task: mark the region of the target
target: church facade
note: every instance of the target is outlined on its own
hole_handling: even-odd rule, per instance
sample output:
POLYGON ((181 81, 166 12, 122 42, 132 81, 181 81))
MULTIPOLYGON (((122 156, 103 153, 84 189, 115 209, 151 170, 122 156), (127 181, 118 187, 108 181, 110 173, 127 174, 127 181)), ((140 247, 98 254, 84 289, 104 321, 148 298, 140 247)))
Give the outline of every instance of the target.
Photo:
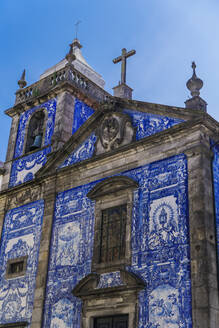
POLYGON ((114 97, 104 90, 104 79, 90 67, 82 56, 80 41, 75 39, 65 59, 42 74, 38 82, 26 87, 25 71, 21 77, 14 106, 4 112, 12 118, 6 161, 0 168, 0 175, 2 183, 0 195, 0 327, 65 328, 213 328, 219 327, 219 290, 218 285, 219 219, 219 124, 206 111, 207 103, 198 95, 203 83, 196 75, 195 66, 193 62, 193 77, 186 83, 192 97, 186 101, 185 108, 175 107, 132 100, 132 90, 126 83, 126 58, 134 54, 123 49, 122 55, 113 61, 122 63, 121 83, 114 89, 114 97))

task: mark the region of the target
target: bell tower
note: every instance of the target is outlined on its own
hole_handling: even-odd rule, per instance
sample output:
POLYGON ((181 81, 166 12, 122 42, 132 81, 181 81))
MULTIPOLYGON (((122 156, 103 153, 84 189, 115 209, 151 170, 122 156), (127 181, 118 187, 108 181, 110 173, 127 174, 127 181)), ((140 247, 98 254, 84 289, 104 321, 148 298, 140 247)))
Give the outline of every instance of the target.
POLYGON ((94 112, 97 107, 99 102, 105 100, 109 95, 104 89, 104 80, 86 61, 83 56, 81 50, 82 46, 78 39, 74 39, 65 58, 55 65, 48 69, 41 75, 39 80, 31 85, 27 86, 26 75, 26 71, 24 70, 21 77, 18 82, 19 88, 16 92, 15 105, 4 112, 12 118, 11 130, 10 134, 2 184, 2 190, 27 182, 33 179, 36 172, 46 163, 48 155, 62 148, 65 142, 70 138, 76 127, 80 125, 94 112), (79 109, 80 113, 76 113, 76 109, 80 104, 85 110, 79 109))

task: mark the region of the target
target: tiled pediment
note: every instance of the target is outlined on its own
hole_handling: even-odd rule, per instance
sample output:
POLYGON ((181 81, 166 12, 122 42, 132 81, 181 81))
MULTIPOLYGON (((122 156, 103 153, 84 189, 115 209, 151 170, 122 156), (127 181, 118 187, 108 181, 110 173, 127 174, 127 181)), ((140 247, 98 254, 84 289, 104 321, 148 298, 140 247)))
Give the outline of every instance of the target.
POLYGON ((81 102, 78 101, 78 105, 76 107, 75 118, 77 122, 74 123, 73 135, 61 149, 52 156, 50 158, 47 164, 40 170, 39 174, 56 169, 61 169, 93 158, 103 154, 107 154, 129 144, 133 144, 138 141, 161 132, 183 122, 183 120, 178 118, 161 115, 153 114, 149 112, 130 109, 120 107, 115 104, 104 105, 94 112, 92 109, 87 106, 83 107, 81 102))

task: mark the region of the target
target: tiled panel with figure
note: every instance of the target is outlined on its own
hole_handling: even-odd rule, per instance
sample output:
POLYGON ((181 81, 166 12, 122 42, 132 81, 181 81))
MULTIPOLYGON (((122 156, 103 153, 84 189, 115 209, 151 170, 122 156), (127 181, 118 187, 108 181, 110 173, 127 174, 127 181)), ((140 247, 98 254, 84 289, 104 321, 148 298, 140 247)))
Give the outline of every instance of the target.
MULTIPOLYGON (((192 327, 191 310, 191 295, 189 242, 187 196, 187 171, 185 155, 180 155, 128 171, 122 174, 138 182, 139 187, 134 193, 134 199, 132 213, 132 265, 126 268, 143 279, 148 287, 139 294, 139 328, 152 327, 172 328, 179 327, 192 327)), ((72 295, 72 289, 79 281, 91 272, 92 251, 93 247, 95 213, 94 209, 95 203, 85 196, 92 189, 97 182, 86 185, 58 194, 56 202, 47 287, 47 294, 44 315, 44 327, 59 327, 63 326, 71 328, 80 327, 81 301, 72 295)), ((102 274, 97 288, 105 288, 118 286, 123 284, 119 271, 102 274)))

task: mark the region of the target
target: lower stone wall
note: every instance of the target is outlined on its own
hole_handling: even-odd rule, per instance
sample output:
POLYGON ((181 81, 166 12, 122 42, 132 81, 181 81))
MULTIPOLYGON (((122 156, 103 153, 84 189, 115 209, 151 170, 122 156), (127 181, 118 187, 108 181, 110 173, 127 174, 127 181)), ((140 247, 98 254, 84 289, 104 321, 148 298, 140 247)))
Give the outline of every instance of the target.
POLYGON ((0 324, 22 322, 31 322, 33 306, 34 294, 38 260, 38 256, 44 207, 44 202, 41 200, 10 210, 6 213, 1 240, 0 265, 0 324), (26 257, 27 261, 26 269, 24 274, 18 277, 7 277, 7 264, 9 260, 13 260, 22 257, 26 257))
MULTIPOLYGON (((147 286, 139 295, 139 328, 161 328, 192 327, 191 308, 190 250, 189 245, 187 190, 187 174, 186 159, 183 154, 125 172, 120 174, 138 182, 139 188, 134 191, 134 197, 132 213, 132 236, 131 240, 132 258, 132 265, 126 268, 144 280, 147 286)), ((94 216, 95 203, 86 197, 87 193, 100 181, 95 182, 66 191, 57 195, 53 229, 44 314, 44 328, 53 327, 80 328, 81 301, 72 295, 72 290, 79 281, 91 272, 91 265, 93 246, 95 214, 94 216)), ((101 276, 99 288, 105 288, 119 285, 119 272, 113 272, 101 276)))

